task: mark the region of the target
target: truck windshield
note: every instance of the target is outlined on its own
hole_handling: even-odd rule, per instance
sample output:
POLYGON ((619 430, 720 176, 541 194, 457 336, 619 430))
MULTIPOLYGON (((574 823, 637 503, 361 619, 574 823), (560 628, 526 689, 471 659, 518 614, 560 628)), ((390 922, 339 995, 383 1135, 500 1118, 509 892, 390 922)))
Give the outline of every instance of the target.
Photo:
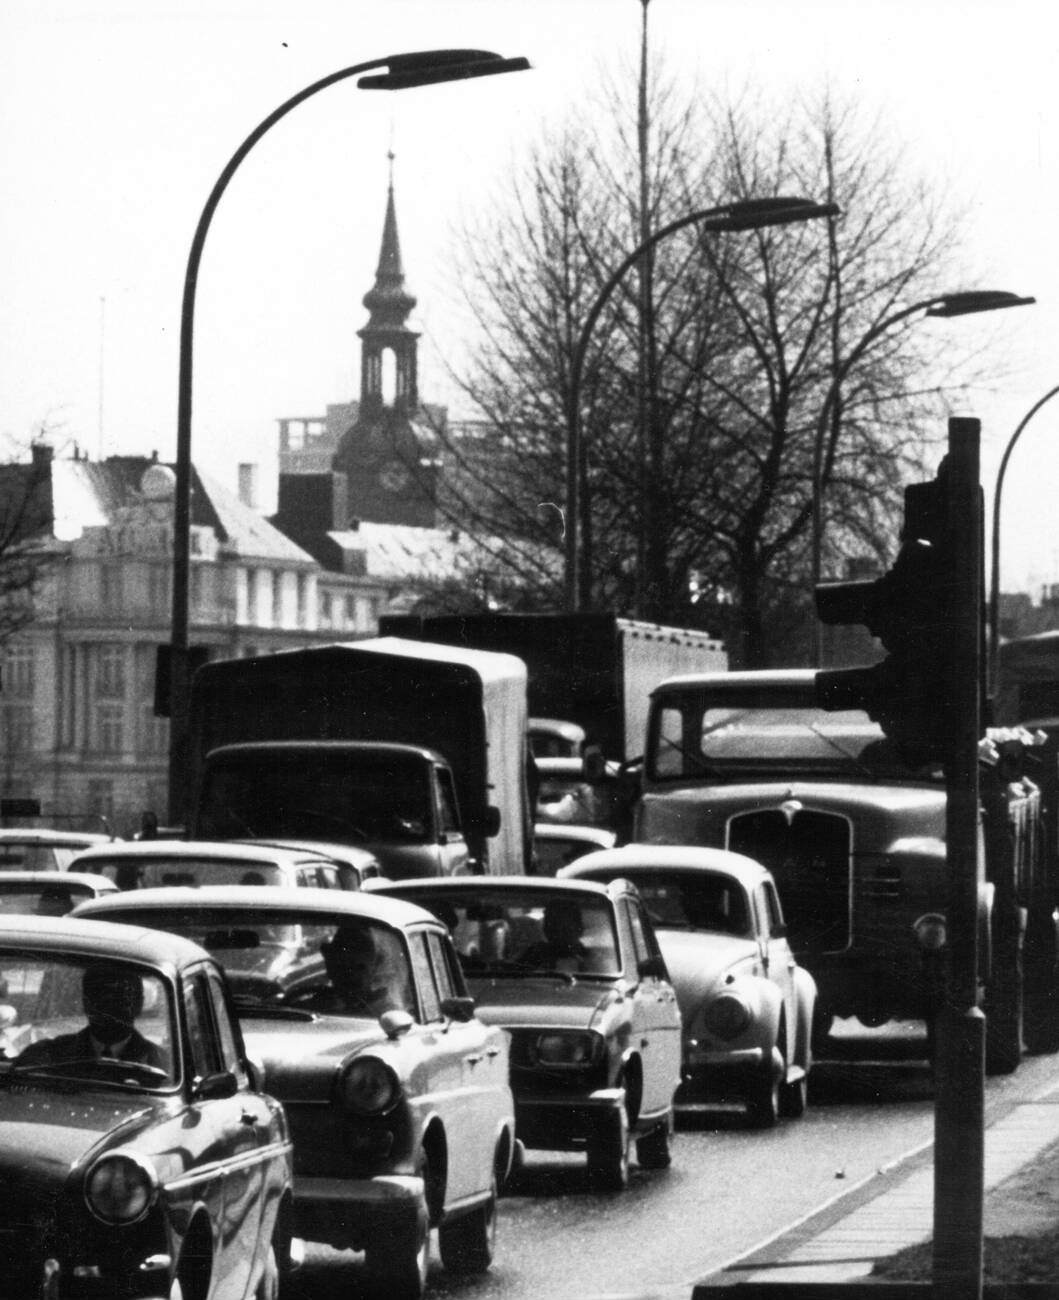
POLYGON ((828 776, 849 779, 931 779, 935 774, 930 771, 913 771, 899 760, 879 726, 860 710, 827 712, 810 703, 770 702, 766 696, 730 700, 721 693, 687 692, 658 700, 647 763, 648 777, 658 781, 729 778, 742 779, 753 774, 828 776))
POLYGON ((326 838, 355 843, 384 840, 415 844, 433 839, 433 820, 428 767, 418 755, 338 755, 302 751, 295 754, 242 755, 217 762, 206 772, 197 817, 197 835, 201 838, 224 839, 246 837, 326 838))

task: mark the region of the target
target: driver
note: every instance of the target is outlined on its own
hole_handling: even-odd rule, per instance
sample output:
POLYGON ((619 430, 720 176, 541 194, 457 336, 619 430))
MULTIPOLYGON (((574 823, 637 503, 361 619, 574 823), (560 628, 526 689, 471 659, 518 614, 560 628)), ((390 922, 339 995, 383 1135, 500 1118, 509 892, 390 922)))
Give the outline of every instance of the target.
POLYGON ((370 931, 366 928, 346 925, 338 928, 330 941, 321 946, 324 963, 331 984, 325 1008, 314 998, 314 1006, 331 1014, 378 1017, 386 1011, 403 1008, 402 999, 394 995, 383 958, 370 931))
POLYGON ((168 1063, 162 1050, 136 1028, 135 1022, 143 1007, 143 984, 139 973, 119 965, 97 963, 87 969, 82 978, 82 1003, 87 1022, 82 1030, 31 1044, 19 1057, 20 1064, 56 1064, 91 1059, 112 1060, 140 1064, 168 1073, 168 1063))

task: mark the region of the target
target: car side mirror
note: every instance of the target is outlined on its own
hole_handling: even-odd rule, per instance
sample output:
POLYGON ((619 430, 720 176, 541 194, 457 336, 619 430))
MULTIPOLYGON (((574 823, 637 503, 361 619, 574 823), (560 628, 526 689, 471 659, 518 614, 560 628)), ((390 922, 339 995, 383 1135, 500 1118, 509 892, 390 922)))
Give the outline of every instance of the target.
POLYGON ((407 1011, 400 1009, 391 1009, 382 1013, 379 1018, 380 1025, 388 1038, 393 1040, 398 1038, 409 1031, 414 1023, 412 1016, 407 1011))
POLYGON ((229 1071, 219 1071, 200 1077, 196 1082, 193 1089, 194 1100, 200 1101, 226 1099, 234 1096, 238 1090, 238 1083, 234 1074, 229 1071))
POLYGON ((651 956, 640 961, 637 968, 641 978, 655 978, 666 979, 668 974, 662 956, 651 956))
POLYGON ((454 1021, 467 1022, 473 1019, 475 1011, 475 1001, 473 997, 467 996, 456 996, 443 999, 440 1004, 440 1008, 443 1014, 454 1021))

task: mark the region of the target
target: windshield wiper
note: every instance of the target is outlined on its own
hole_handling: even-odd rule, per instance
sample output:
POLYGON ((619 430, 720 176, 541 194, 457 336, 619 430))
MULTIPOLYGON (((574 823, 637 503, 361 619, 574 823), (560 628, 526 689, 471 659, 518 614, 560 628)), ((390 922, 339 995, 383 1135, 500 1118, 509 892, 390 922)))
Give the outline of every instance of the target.
POLYGON ((878 778, 878 774, 861 760, 859 754, 838 743, 834 738, 821 731, 815 723, 806 723, 809 731, 854 765, 858 770, 875 782, 878 778))

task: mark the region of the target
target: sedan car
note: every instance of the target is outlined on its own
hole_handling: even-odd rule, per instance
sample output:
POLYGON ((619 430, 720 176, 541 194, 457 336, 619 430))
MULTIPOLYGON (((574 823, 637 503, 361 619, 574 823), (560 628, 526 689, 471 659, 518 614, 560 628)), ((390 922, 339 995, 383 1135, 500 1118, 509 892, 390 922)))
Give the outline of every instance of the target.
POLYGON ((455 1272, 478 1272, 488 1268, 493 1255, 498 1191, 509 1173, 515 1144, 507 1037, 476 1017, 447 930, 429 913, 394 899, 317 890, 215 888, 130 891, 86 904, 77 913, 177 932, 199 942, 226 967, 250 1049, 263 1061, 267 1088, 285 1103, 294 1143, 294 1233, 299 1237, 366 1252, 366 1267, 386 1296, 419 1297, 426 1283, 432 1227, 437 1227, 442 1263, 455 1272), (286 961, 266 975, 246 957, 273 951, 285 944, 286 961))
POLYGON ((0 919, 0 1252, 4 1263, 3 1294, 55 1300, 182 1295, 210 1300, 271 1300, 290 1258, 291 1147, 282 1107, 260 1090, 256 1068, 248 1060, 221 969, 209 955, 185 939, 98 922, 5 916, 0 919))
POLYGON ((661 951, 637 892, 623 881, 610 885, 520 877, 425 879, 368 886, 373 893, 400 897, 429 909, 450 928, 480 1017, 512 1034, 511 1081, 515 1099, 518 1137, 527 1148, 584 1151, 591 1180, 602 1189, 619 1190, 627 1185, 629 1136, 633 1134, 641 1167, 669 1165, 674 1093, 680 1081, 680 1014, 661 951))
POLYGON ((70 871, 59 873, 54 872, 11 871, 0 873, 0 914, 27 914, 49 916, 64 915, 80 903, 107 893, 116 892, 117 887, 112 880, 100 875, 70 871))
POLYGON ((534 866, 533 874, 554 877, 560 868, 570 864, 587 853, 614 846, 617 837, 614 832, 600 827, 563 824, 537 823, 534 828, 533 862, 534 866))
POLYGON ((47 828, 37 829, 0 828, 0 870, 62 871, 69 867, 74 857, 89 848, 115 843, 114 837, 103 833, 67 831, 47 828))
POLYGON ((622 879, 634 885, 650 914, 675 985, 683 1019, 683 1083, 677 1102, 688 1103, 734 1095, 744 1102, 750 1123, 758 1127, 772 1127, 780 1115, 800 1117, 806 1106, 816 985, 810 973, 797 965, 789 945, 777 890, 771 874, 755 860, 724 849, 633 844, 587 855, 559 873, 569 880, 606 882, 622 879))
POLYGON ((282 846, 272 843, 245 843, 156 839, 118 843, 86 850, 72 862, 73 869, 105 875, 122 890, 174 886, 231 885, 263 885, 309 887, 335 890, 358 887, 341 864, 310 848, 282 846))

